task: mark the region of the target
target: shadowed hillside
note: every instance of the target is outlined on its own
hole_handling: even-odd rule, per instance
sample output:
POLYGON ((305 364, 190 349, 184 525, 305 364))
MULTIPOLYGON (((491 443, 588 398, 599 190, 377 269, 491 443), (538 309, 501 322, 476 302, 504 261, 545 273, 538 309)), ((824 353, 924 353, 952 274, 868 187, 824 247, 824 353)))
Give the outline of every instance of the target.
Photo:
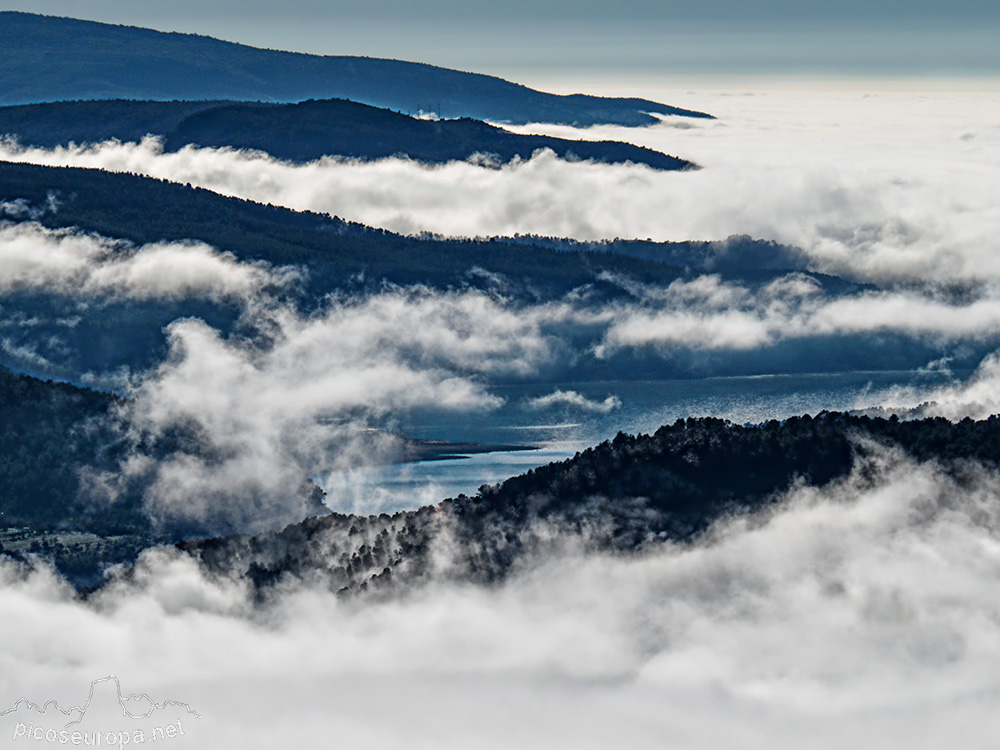
POLYGON ((519 123, 546 122, 585 125, 611 123, 633 126, 653 124, 658 120, 651 114, 710 117, 699 113, 641 99, 619 99, 580 95, 560 96, 537 91, 491 76, 456 71, 423 64, 365 57, 321 56, 259 49, 206 37, 8 11, 0 13, 0 103, 9 104, 82 99, 212 99, 279 101, 290 102, 311 99, 342 98, 411 113, 432 103, 440 115, 519 123))
POLYGON ((937 461, 960 481, 970 471, 967 459, 995 467, 1000 459, 1000 420, 950 422, 941 418, 910 422, 826 413, 743 427, 715 418, 680 420, 649 435, 620 435, 563 462, 551 464, 493 486, 484 486, 475 498, 461 497, 418 510, 364 517, 332 514, 258 536, 233 536, 179 545, 215 572, 243 577, 263 592, 285 579, 322 580, 332 590, 344 592, 411 587, 437 577, 480 583, 498 582, 536 553, 544 555, 558 533, 583 539, 595 549, 629 554, 666 541, 692 541, 724 515, 765 509, 797 482, 819 487, 845 477, 879 450, 869 441, 900 448, 919 461, 937 461), (450 556, 442 568, 441 554, 450 556))
MULTIPOLYGON (((52 229, 73 228, 142 245, 164 241, 200 240, 243 261, 263 261, 273 266, 299 267, 301 280, 281 293, 299 309, 315 310, 332 291, 351 295, 378 292, 385 282, 397 285, 421 284, 438 290, 477 288, 500 294, 513 304, 536 304, 582 290, 589 305, 636 299, 620 279, 663 287, 677 280, 691 280, 707 272, 755 289, 781 277, 801 263, 793 250, 741 237, 717 243, 575 243, 533 238, 452 239, 406 236, 319 214, 267 206, 153 178, 76 168, 59 168, 0 162, 0 201, 26 207, 19 213, 7 213, 7 220, 34 221, 52 229)), ((14 327, 7 330, 2 363, 37 374, 74 380, 83 372, 106 373, 126 365, 135 372, 150 367, 165 354, 163 327, 181 317, 199 317, 218 330, 231 333, 240 311, 230 299, 126 300, 113 298, 80 310, 75 300, 40 289, 9 292, 3 301, 9 315, 18 314, 35 321, 33 327, 14 327), (12 355, 21 348, 36 351, 58 365, 58 369, 42 369, 12 355), (73 327, 58 326, 58 320, 81 317, 73 327)), ((887 335, 873 339, 860 336, 832 340, 826 335, 765 348, 705 353, 676 349, 666 358, 654 350, 626 351, 601 360, 589 349, 572 361, 573 372, 546 373, 545 377, 584 379, 683 377, 722 374, 915 368, 944 355, 934 341, 887 335)), ((832 296, 857 293, 865 288, 841 279, 809 273, 817 292, 832 296)), ((982 357, 986 343, 968 348, 967 361, 982 357)))
POLYGON ((305 162, 329 155, 371 160, 401 155, 427 163, 441 163, 483 155, 488 163, 506 163, 518 157, 526 160, 538 149, 552 149, 560 158, 590 160, 606 163, 639 163, 660 170, 691 169, 695 164, 643 147, 615 141, 575 141, 546 136, 515 134, 493 125, 466 118, 455 120, 426 120, 340 99, 281 105, 258 103, 209 102, 97 101, 64 102, 0 108, 0 134, 14 136, 23 145, 46 147, 99 142, 112 139, 136 142, 149 134, 163 137, 167 151, 175 151, 188 145, 261 150, 286 161, 305 162))

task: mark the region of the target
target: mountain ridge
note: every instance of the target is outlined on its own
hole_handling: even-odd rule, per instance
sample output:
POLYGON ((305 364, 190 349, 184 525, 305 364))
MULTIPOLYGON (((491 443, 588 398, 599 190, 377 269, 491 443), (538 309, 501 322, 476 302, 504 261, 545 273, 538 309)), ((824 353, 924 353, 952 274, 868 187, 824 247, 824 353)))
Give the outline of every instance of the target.
MULTIPOLYGON (((589 305, 634 299, 616 278, 660 287, 708 273, 757 289, 797 267, 794 251, 746 237, 717 243, 662 243, 642 241, 623 249, 619 243, 580 243, 524 238, 449 238, 402 235, 325 215, 260 204, 150 177, 88 169, 0 162, 0 201, 19 208, 17 221, 33 221, 51 230, 81 231, 131 243, 133 247, 162 242, 198 240, 247 262, 263 261, 275 268, 294 266, 306 271, 300 282, 288 290, 289 300, 305 311, 318 309, 330 291, 362 296, 380 291, 385 283, 401 287, 416 285, 440 291, 476 288, 493 295, 501 284, 503 297, 512 305, 530 305, 585 289, 589 305)), ((71 328, 56 325, 78 307, 74 301, 39 289, 8 298, 9 308, 50 323, 40 327, 10 329, 2 362, 21 370, 30 366, 11 352, 24 345, 58 364, 58 369, 30 370, 46 377, 74 380, 82 372, 109 373, 124 364, 136 372, 153 365, 165 352, 162 328, 180 317, 200 317, 217 330, 232 331, 239 320, 239 307, 225 300, 103 301, 71 328), (42 346, 50 338, 69 349, 42 346)), ((537 377, 574 380, 613 379, 620 370, 645 373, 644 378, 800 372, 805 362, 815 371, 869 370, 875 362, 882 369, 913 369, 947 354, 936 344, 901 335, 868 341, 856 336, 831 347, 829 338, 798 340, 760 350, 724 350, 714 357, 692 350, 675 350, 668 359, 651 350, 621 352, 619 357, 599 358, 591 351, 573 360, 572 375, 561 364, 537 377)), ((848 280, 807 272, 827 295, 858 293, 867 288, 848 280)), ((954 367, 971 367, 984 355, 983 345, 971 346, 954 367)))
POLYGON ((938 417, 912 421, 823 412, 753 425, 738 425, 715 417, 680 419, 647 435, 619 435, 564 461, 543 466, 495 485, 483 485, 475 497, 460 496, 414 510, 366 516, 332 513, 257 535, 238 535, 178 543, 177 547, 216 575, 234 577, 255 587, 259 600, 293 581, 310 580, 344 595, 383 591, 391 595, 441 579, 481 585, 500 583, 535 556, 552 552, 560 538, 577 539, 595 551, 619 554, 640 553, 665 542, 686 543, 697 541, 721 518, 765 512, 795 486, 826 487, 858 471, 876 475, 880 452, 897 449, 916 462, 932 462, 959 483, 968 479, 970 461, 995 468, 1000 460, 1000 418, 954 422, 938 417), (445 549, 451 557, 445 566, 438 560, 445 549))
POLYGON ((20 145, 46 148, 108 141, 137 142, 149 134, 162 137, 166 151, 176 151, 186 146, 261 150, 279 159, 303 164, 329 155, 370 161, 403 155, 420 162, 438 164, 481 156, 481 163, 490 165, 530 158, 536 150, 549 149, 562 159, 579 159, 611 164, 634 163, 665 171, 697 169, 690 161, 629 143, 562 139, 550 136, 517 134, 475 119, 427 120, 343 99, 310 100, 294 103, 210 101, 86 100, 0 107, 0 135, 14 136, 20 145))
POLYGON ((20 104, 79 99, 207 99, 297 101, 313 98, 341 98, 400 111, 416 111, 422 104, 437 103, 440 114, 511 123, 550 122, 583 126, 604 123, 637 126, 656 124, 658 115, 712 118, 707 114, 637 98, 606 98, 581 94, 559 95, 538 91, 494 76, 458 71, 426 64, 370 57, 324 56, 256 48, 210 37, 12 11, 0 11, 0 46, 6 50, 0 61, 0 104, 20 104))

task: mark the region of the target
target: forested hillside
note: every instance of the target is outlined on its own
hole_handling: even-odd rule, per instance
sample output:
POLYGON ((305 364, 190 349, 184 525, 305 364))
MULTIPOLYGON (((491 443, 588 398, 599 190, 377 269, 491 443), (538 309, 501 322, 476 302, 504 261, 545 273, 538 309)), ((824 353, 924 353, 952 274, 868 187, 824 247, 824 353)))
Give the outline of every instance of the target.
POLYGON ((479 154, 485 164, 504 164, 516 158, 528 159, 537 149, 550 149, 563 159, 591 160, 604 163, 638 163, 660 170, 693 169, 689 161, 631 144, 611 141, 575 141, 546 136, 521 135, 472 119, 428 120, 341 99, 285 104, 225 102, 75 101, 0 108, 0 135, 15 136, 22 145, 51 148, 62 145, 92 143, 113 139, 135 143, 147 135, 162 136, 166 150, 175 151, 189 145, 259 150, 286 161, 305 162, 328 156, 373 160, 402 155, 426 163, 462 161, 479 154))
POLYGON ((968 472, 967 459, 995 468, 1000 460, 1000 418, 953 423, 943 419, 905 421, 824 413, 745 427, 714 418, 680 420, 649 435, 619 435, 564 462, 551 464, 493 486, 484 486, 475 498, 461 497, 415 511, 365 517, 333 514, 253 537, 236 536, 179 545, 216 572, 245 577, 263 591, 283 578, 322 578, 330 588, 344 592, 417 585, 434 576, 486 583, 503 579, 526 555, 543 554, 559 533, 583 539, 593 548, 628 554, 665 541, 692 541, 725 514, 752 512, 766 507, 797 481, 819 487, 847 476, 877 444, 899 448, 918 461, 936 461, 960 478, 968 472))
MULTIPOLYGON (((92 233, 142 246, 163 241, 200 241, 237 259, 296 269, 298 281, 269 291, 305 313, 325 305, 331 292, 353 296, 379 292, 385 285, 422 285, 438 291, 476 288, 500 294, 510 303, 527 305, 562 299, 567 294, 585 294, 577 303, 596 306, 622 302, 646 304, 643 289, 665 288, 675 281, 692 281, 707 273, 750 290, 759 289, 804 265, 795 249, 744 237, 714 243, 629 241, 585 243, 528 237, 472 239, 401 235, 317 213, 303 212, 222 196, 207 190, 131 174, 0 162, 0 196, 5 220, 92 233)), ((145 299, 127 300, 114 296, 81 312, 76 300, 38 288, 20 291, 14 287, 5 294, 7 310, 37 321, 33 329, 15 327, 8 331, 3 363, 49 377, 75 379, 85 372, 106 373, 125 366, 139 372, 159 361, 164 353, 163 327, 178 318, 195 316, 229 334, 241 315, 237 302, 230 298, 145 299), (44 370, 12 354, 57 339, 62 343, 50 353, 39 353, 55 365, 44 370), (48 322, 80 317, 73 327, 50 327, 48 322)), ((989 343, 972 342, 957 356, 932 339, 888 334, 831 343, 830 337, 798 338, 785 345, 706 352, 675 348, 665 357, 654 349, 625 351, 622 357, 599 358, 588 347, 570 362, 575 372, 559 370, 568 379, 635 377, 687 377, 703 375, 917 368, 948 353, 960 368, 980 359, 989 343)), ((817 295, 832 296, 862 293, 867 286, 809 271, 809 280, 817 295)))

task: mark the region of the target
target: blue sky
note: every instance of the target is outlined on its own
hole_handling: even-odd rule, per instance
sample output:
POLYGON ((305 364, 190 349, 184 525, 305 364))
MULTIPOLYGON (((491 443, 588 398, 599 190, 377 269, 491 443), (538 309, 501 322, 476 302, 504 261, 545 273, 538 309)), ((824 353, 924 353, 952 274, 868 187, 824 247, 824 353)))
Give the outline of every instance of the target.
POLYGON ((819 3, 773 0, 750 2, 738 0, 623 0, 613 3, 590 0, 511 0, 501 3, 478 0, 351 0, 286 0, 280 4, 269 0, 179 0, 168 3, 149 3, 132 0, 28 0, 0 3, 1 8, 207 34, 259 46, 331 54, 361 54, 419 60, 454 67, 511 75, 552 74, 568 71, 608 71, 662 74, 869 75, 994 75, 1000 73, 1000 3, 995 0, 958 0, 948 3, 932 0, 847 0, 819 3))

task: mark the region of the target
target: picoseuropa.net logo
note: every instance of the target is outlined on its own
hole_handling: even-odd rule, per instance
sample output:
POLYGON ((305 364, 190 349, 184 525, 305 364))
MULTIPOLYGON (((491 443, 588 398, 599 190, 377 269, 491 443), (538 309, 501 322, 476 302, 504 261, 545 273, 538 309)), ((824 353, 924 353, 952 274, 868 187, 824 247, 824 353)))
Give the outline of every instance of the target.
POLYGON ((27 739, 42 742, 90 746, 118 746, 123 747, 130 744, 142 744, 164 739, 171 739, 185 735, 182 723, 179 719, 175 724, 170 724, 163 727, 155 727, 147 737, 145 730, 97 732, 58 730, 36 726, 33 722, 26 725, 19 721, 15 726, 13 740, 27 739))
POLYGON ((202 717, 187 704, 171 700, 158 703, 145 694, 123 695, 118 678, 113 675, 92 681, 86 703, 65 710, 53 699, 40 706, 25 698, 20 699, 9 709, 0 713, 0 717, 13 725, 4 728, 13 741, 24 747, 50 745, 119 748, 169 740, 180 740, 189 736, 192 724, 202 717))

